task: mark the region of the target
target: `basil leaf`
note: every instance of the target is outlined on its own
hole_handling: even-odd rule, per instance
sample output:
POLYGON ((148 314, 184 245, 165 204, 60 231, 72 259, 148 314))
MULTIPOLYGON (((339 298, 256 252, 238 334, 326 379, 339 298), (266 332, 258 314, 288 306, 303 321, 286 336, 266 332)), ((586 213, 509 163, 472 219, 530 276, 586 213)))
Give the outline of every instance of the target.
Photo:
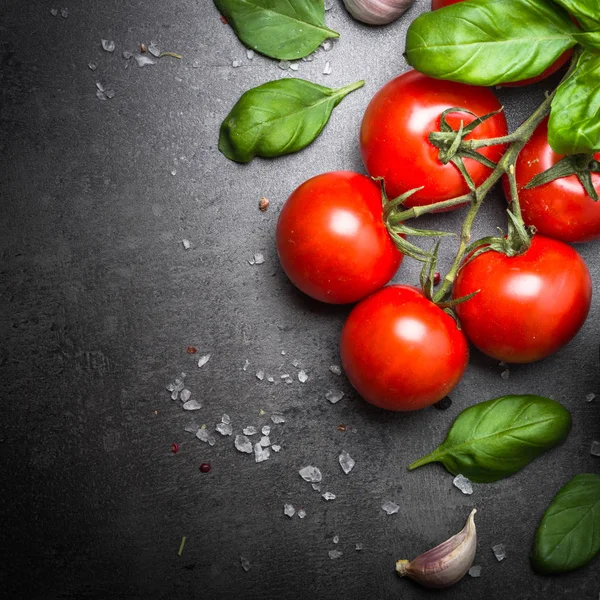
POLYGON ((214 0, 216 7, 226 18, 241 41, 249 47, 267 56, 278 59, 294 60, 308 55, 318 48, 325 39, 339 37, 338 33, 327 28, 324 19, 324 0, 214 0))
POLYGON ((559 85, 552 103, 548 129, 548 139, 550 144, 555 151, 562 154, 588 154, 597 152, 600 148, 600 120, 598 116, 600 109, 600 55, 589 52, 584 50, 578 60, 575 69, 571 75, 559 85))
POLYGON ((347 94, 363 86, 364 80, 336 90, 300 79, 288 78, 269 82, 245 92, 234 106, 221 125, 219 141, 219 150, 228 158, 237 162, 246 163, 256 156, 273 157, 296 152, 308 145, 318 136, 329 120, 332 111, 347 94))
POLYGON ((600 476, 595 474, 579 474, 572 479, 558 492, 545 512, 537 529, 531 561, 534 568, 541 573, 558 573, 572 570, 584 566, 600 551, 600 476))
POLYGON ((441 462, 453 475, 462 474, 476 482, 492 482, 517 472, 539 455, 560 443, 566 438, 571 426, 571 415, 559 402, 533 395, 506 396, 477 404, 462 411, 453 424, 445 440, 435 451, 410 465, 409 471, 431 462, 441 462))
POLYGON ((598 0, 552 0, 557 4, 558 4, 564 8, 577 19, 578 23, 586 30, 591 30, 600 28, 600 15, 598 12, 598 0))
POLYGON ((467 0, 438 10, 422 14, 413 21, 407 32, 405 57, 408 63, 416 69, 429 76, 470 84, 488 86, 525 79, 539 75, 565 51, 576 43, 571 35, 580 31, 564 11, 545 0, 467 0))

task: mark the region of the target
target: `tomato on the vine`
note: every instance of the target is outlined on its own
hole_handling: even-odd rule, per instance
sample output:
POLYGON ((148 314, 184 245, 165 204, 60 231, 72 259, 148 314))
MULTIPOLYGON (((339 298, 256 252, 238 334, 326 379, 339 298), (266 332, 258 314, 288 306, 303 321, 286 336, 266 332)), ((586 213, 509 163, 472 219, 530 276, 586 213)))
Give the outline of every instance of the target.
MULTIPOLYGON (((568 242, 584 242, 600 238, 600 202, 596 202, 589 197, 576 175, 570 175, 530 189, 524 187, 533 177, 555 165, 564 156, 553 151, 548 142, 548 122, 547 117, 536 129, 521 151, 515 164, 515 174, 523 219, 527 225, 534 226, 539 233, 568 242)), ((600 193, 600 173, 591 173, 593 187, 600 193)), ((503 187, 506 198, 511 200, 509 181, 504 176, 503 187)), ((600 162, 600 152, 593 157, 600 162)))
MULTIPOLYGON (((540 74, 534 77, 513 82, 500 84, 504 87, 518 87, 533 84, 543 80, 555 73, 569 61, 574 50, 568 49, 556 59, 557 60, 553 63, 540 74)), ((431 5, 432 10, 435 10, 464 1, 465 0, 432 0, 431 5)))
POLYGON ((281 210, 276 231, 276 245, 281 265, 289 278, 301 291, 320 301, 337 304, 350 303, 361 299, 385 285, 395 274, 403 257, 390 238, 383 220, 382 195, 380 187, 365 175, 345 171, 323 173, 301 184, 290 196, 281 210))
POLYGON ((479 290, 476 295, 455 307, 461 326, 468 339, 482 352, 498 360, 513 363, 528 363, 542 359, 557 351, 574 337, 584 323, 590 307, 592 290, 590 274, 584 261, 576 251, 565 243, 535 234, 530 246, 524 253, 511 257, 494 250, 487 251, 467 261, 460 270, 453 289, 453 298, 461 298, 479 290))
POLYGON ((341 339, 341 356, 344 369, 351 383, 364 399, 375 406, 394 411, 408 411, 421 409, 438 401, 448 394, 460 380, 467 366, 469 354, 466 338, 459 329, 455 320, 432 302, 418 288, 402 285, 392 285, 384 288, 359 303, 351 312, 343 328, 341 339))
MULTIPOLYGON (((440 130, 440 116, 443 111, 455 107, 464 108, 480 116, 499 110, 501 106, 494 94, 486 88, 433 79, 413 70, 397 77, 386 84, 376 93, 365 111, 360 130, 360 148, 363 161, 370 175, 384 177, 386 192, 390 198, 396 197, 409 190, 423 186, 422 190, 418 191, 404 202, 405 206, 425 205, 463 195, 469 192, 467 184, 457 167, 453 163, 442 164, 438 158, 439 150, 428 139, 429 133, 440 130)), ((476 139, 501 137, 507 135, 507 123, 503 113, 498 113, 480 125, 464 139, 476 139)), ((490 168, 470 158, 465 158, 464 163, 475 184, 480 185, 491 172, 490 168)), ((461 122, 466 126, 476 118, 472 115, 462 112, 455 112, 447 115, 447 122, 453 129, 458 130, 461 122)), ((481 154, 495 162, 500 159, 505 149, 503 144, 480 149, 481 154)))

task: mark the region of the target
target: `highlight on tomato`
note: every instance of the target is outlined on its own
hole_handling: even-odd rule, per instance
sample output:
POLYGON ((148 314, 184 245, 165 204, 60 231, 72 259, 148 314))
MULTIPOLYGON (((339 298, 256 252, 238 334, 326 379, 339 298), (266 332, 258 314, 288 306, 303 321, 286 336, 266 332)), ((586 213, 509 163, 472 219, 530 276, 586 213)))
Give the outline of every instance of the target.
MULTIPOLYGON (((539 233, 566 242, 585 242, 600 238, 600 202, 593 200, 575 174, 559 178, 539 186, 527 190, 526 185, 539 174, 552 168, 565 157, 555 152, 548 143, 548 119, 546 118, 536 129, 521 151, 515 163, 515 175, 523 220, 527 225, 534 226, 539 233)), ((590 172, 591 184, 600 194, 600 172, 590 172)), ((511 197, 509 182, 505 175, 503 179, 504 194, 509 202, 511 197)), ((593 158, 600 163, 600 153, 596 153, 593 158)))
POLYGON ((592 290, 590 274, 582 257, 568 244, 540 235, 534 235, 527 250, 517 256, 509 256, 493 249, 475 256, 467 257, 454 284, 453 295, 455 299, 477 292, 471 299, 457 305, 455 309, 466 337, 482 352, 498 360, 510 363, 530 363, 551 355, 570 341, 582 326, 590 309, 592 290))
POLYGON ((346 171, 337 171, 318 175, 301 184, 290 196, 282 208, 276 230, 276 246, 281 266, 294 285, 311 297, 327 303, 340 304, 356 302, 384 286, 395 274, 403 258, 390 237, 383 219, 381 187, 365 175, 346 171))
POLYGON ((341 337, 341 356, 344 370, 353 386, 366 401, 381 408, 394 411, 409 411, 421 409, 437 402, 450 393, 461 378, 467 366, 469 355, 467 340, 452 317, 426 297, 420 289, 404 285, 390 285, 376 292, 356 305, 350 314, 344 326, 341 337))
MULTIPOLYGON (((467 194, 469 187, 456 165, 451 162, 442 163, 439 158, 440 150, 428 139, 431 133, 440 131, 442 112, 458 106, 471 112, 453 112, 444 117, 453 130, 458 130, 461 124, 467 126, 477 118, 501 110, 501 104, 490 89, 453 82, 433 79, 412 69, 390 81, 377 92, 366 109, 360 129, 360 148, 363 162, 369 175, 383 177, 388 197, 394 198, 411 189, 423 187, 404 202, 405 207, 430 204, 467 194)), ((499 112, 486 120, 465 136, 464 140, 497 138, 507 135, 507 123, 503 113, 499 112)), ((475 185, 480 185, 492 171, 491 167, 465 156, 464 164, 475 185)), ((506 146, 501 144, 480 149, 480 154, 495 163, 502 157, 506 146)))

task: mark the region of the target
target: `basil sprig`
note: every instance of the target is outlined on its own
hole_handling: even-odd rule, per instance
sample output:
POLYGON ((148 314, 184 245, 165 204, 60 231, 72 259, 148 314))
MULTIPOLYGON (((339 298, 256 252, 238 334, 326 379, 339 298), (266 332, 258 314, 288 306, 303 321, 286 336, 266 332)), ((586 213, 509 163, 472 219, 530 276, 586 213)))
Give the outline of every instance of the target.
POLYGON ((241 41, 249 47, 263 54, 276 59, 294 60, 308 55, 318 48, 323 41, 329 38, 339 38, 339 33, 328 29, 324 23, 324 0, 214 0, 216 7, 226 18, 241 41))
POLYGON ((539 75, 569 48, 576 47, 575 58, 569 76, 558 87, 552 104, 549 125, 549 143, 556 152, 567 154, 591 154, 600 151, 600 16, 597 0, 468 0, 438 10, 420 15, 410 26, 407 35, 405 56, 410 65, 429 76, 477 85, 493 85, 523 80, 539 75), (572 21, 569 13, 577 19, 579 27, 572 21))
POLYGON ((571 416, 567 409, 554 400, 534 395, 516 395, 503 397, 477 404, 462 411, 453 424, 444 442, 433 452, 410 465, 409 471, 432 462, 440 462, 454 475, 461 474, 476 482, 492 482, 516 473, 541 454, 557 445, 566 438, 571 426, 571 416))
POLYGON ((600 476, 596 474, 579 474, 572 479, 558 492, 545 512, 537 529, 531 561, 534 568, 541 573, 558 573, 572 570, 586 565, 600 550, 600 476))
POLYGON ((219 150, 228 158, 237 162, 246 163, 256 156, 267 157, 274 157, 299 151, 313 141, 321 132, 327 123, 333 110, 347 94, 363 86, 365 81, 360 81, 339 89, 332 89, 300 79, 287 78, 269 82, 245 92, 222 123, 219 140, 219 150))

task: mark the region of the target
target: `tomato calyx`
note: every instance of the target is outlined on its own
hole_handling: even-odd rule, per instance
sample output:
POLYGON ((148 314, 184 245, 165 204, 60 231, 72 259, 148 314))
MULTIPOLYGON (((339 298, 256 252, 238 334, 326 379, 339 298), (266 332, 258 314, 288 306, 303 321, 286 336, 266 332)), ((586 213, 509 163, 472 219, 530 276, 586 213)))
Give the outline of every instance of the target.
MULTIPOLYGON (((471 111, 461 107, 452 107, 442 112, 440 116, 440 131, 430 133, 427 139, 439 150, 438 159, 445 166, 449 161, 458 169, 471 191, 475 192, 476 186, 464 163, 463 158, 470 158, 492 169, 496 168, 496 163, 478 152, 470 141, 464 139, 484 122, 502 112, 503 108, 480 117, 471 111), (465 126, 462 120, 458 129, 454 130, 448 122, 446 116, 453 113, 465 113, 476 117, 473 121, 465 126)), ((495 145, 503 141, 486 140, 483 145, 480 140, 477 147, 495 145)))
POLYGON ((600 162, 594 159, 593 154, 575 154, 566 156, 557 162, 550 168, 540 173, 534 177, 525 185, 525 189, 531 189, 545 184, 558 179, 572 175, 576 175, 579 181, 591 199, 596 202, 600 199, 594 187, 592 180, 591 173, 600 173, 600 162))

